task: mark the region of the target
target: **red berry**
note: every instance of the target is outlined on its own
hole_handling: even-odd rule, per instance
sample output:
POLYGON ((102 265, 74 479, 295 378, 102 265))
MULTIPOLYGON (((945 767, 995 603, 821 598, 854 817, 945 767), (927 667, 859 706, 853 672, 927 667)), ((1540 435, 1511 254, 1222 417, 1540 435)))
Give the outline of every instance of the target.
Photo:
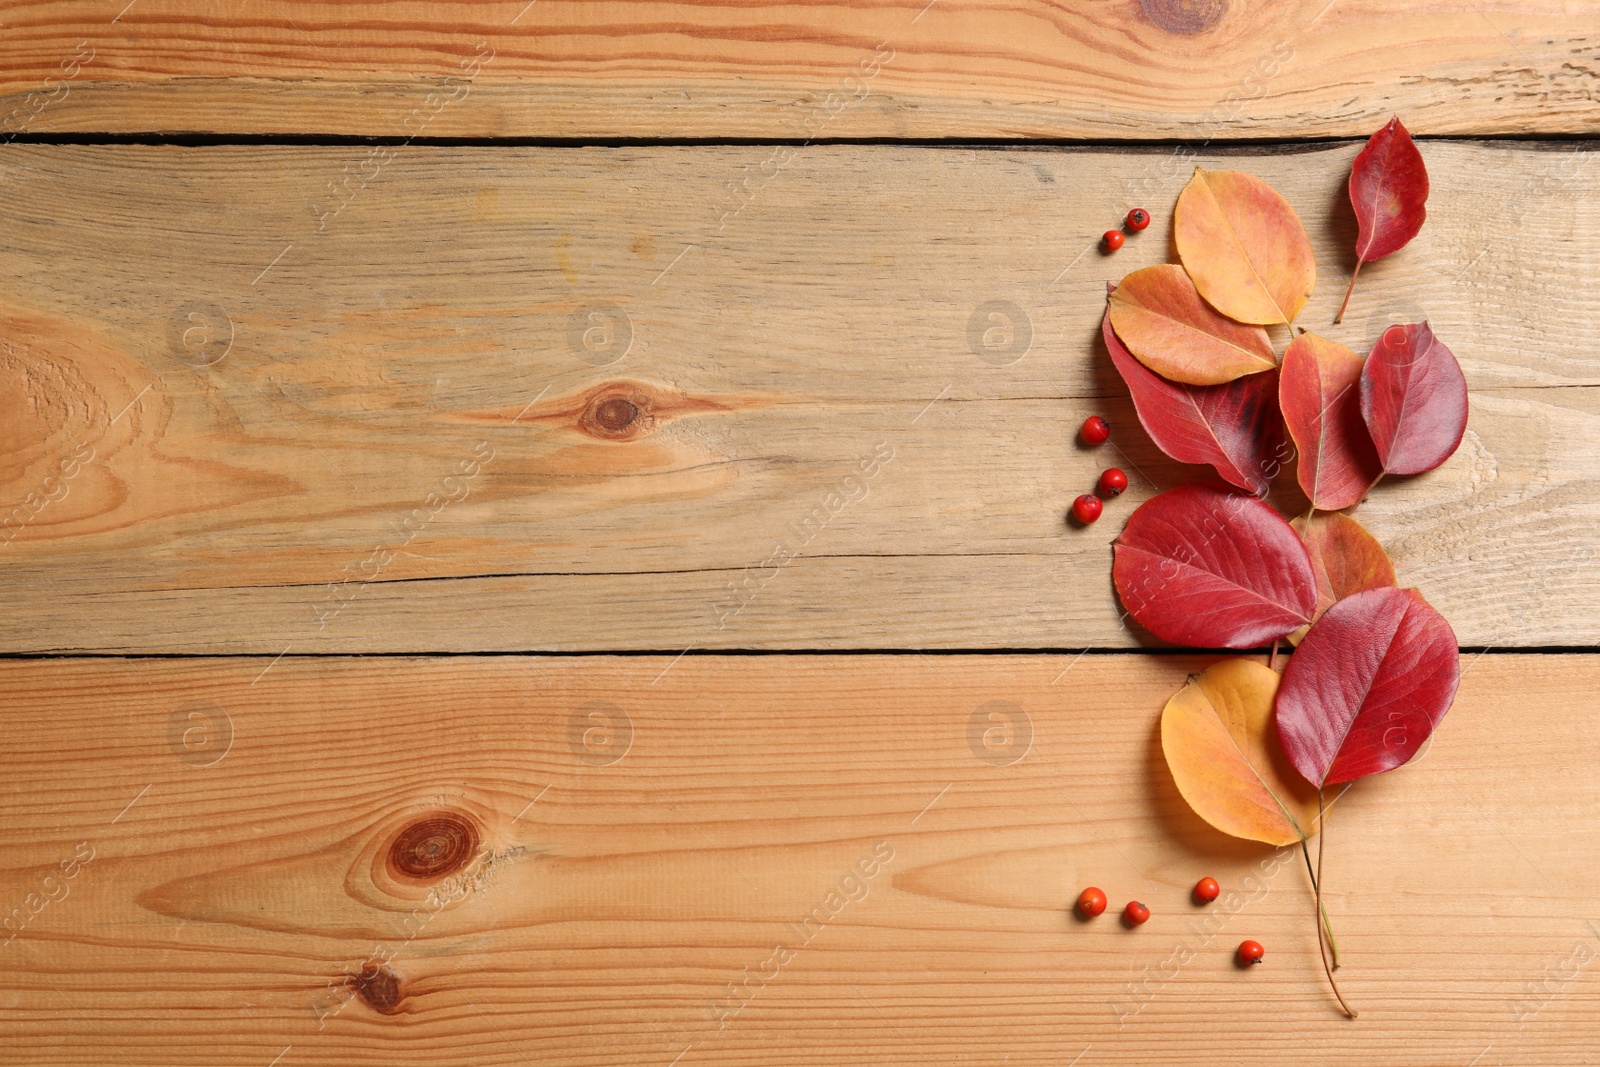
POLYGON ((1244 966, 1261 963, 1264 956, 1264 948, 1260 943, 1253 940, 1244 940, 1239 946, 1237 953, 1238 964, 1244 966))
POLYGON ((1107 230, 1103 236, 1103 242, 1106 249, 1113 252, 1121 248, 1125 240, 1124 234, 1119 230, 1107 230))
POLYGON ((1098 483, 1097 492, 1100 497, 1107 498, 1118 496, 1128 488, 1128 480, 1126 474, 1118 468, 1109 468, 1102 473, 1098 483))
POLYGON ((1149 919, 1151 914, 1148 908, 1138 901, 1131 901, 1126 905, 1123 915, 1124 921, 1131 926, 1141 925, 1149 919))
POLYGON ((1103 507, 1101 500, 1092 494, 1084 494, 1077 497, 1072 506, 1072 514, 1077 521, 1083 524, 1091 524, 1100 517, 1103 507))
POLYGON ((1220 886, 1214 878, 1204 877, 1194 886, 1194 895, 1197 900, 1204 903, 1208 903, 1217 899, 1220 893, 1220 886))
POLYGON ((1105 893, 1097 887, 1090 887, 1083 890, 1077 901, 1077 911, 1086 918, 1093 918, 1103 913, 1107 905, 1107 899, 1105 893))
POLYGON ((1142 208, 1134 208, 1127 213, 1126 224, 1129 229, 1135 231, 1141 231, 1147 228, 1150 222, 1150 214, 1142 208))
POLYGON ((1095 414, 1085 420, 1080 431, 1081 437, 1085 443, 1095 447, 1103 443, 1110 438, 1110 427, 1106 420, 1095 414))

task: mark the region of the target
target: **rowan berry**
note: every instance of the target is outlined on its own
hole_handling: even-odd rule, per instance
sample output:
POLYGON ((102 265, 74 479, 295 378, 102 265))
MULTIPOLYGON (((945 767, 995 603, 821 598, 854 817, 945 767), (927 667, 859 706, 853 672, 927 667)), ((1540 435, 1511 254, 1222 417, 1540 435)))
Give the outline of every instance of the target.
POLYGON ((1103 913, 1107 905, 1107 898, 1103 891, 1095 887, 1089 887, 1082 891, 1077 901, 1077 911, 1086 918, 1093 918, 1103 913))

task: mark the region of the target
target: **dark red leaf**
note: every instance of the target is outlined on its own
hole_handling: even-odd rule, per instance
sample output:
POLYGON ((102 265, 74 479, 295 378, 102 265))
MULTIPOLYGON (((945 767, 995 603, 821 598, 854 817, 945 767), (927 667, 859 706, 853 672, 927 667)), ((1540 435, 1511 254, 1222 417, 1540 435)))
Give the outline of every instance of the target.
POLYGON ((1311 783, 1320 786, 1344 782, 1399 767, 1415 755, 1450 708, 1459 680, 1458 647, 1451 626, 1414 590, 1381 588, 1355 594, 1333 605, 1312 628, 1288 664, 1276 701, 1276 719, 1283 748, 1296 769, 1311 783))
POLYGON ((1309 621, 1316 607, 1316 588, 1309 555, 1298 535, 1271 507, 1255 497, 1210 486, 1184 486, 1159 495, 1136 509, 1115 544, 1113 576, 1120 597, 1134 619, 1162 640, 1177 644, 1204 647, 1250 648, 1277 639, 1309 621))
POLYGON ((1424 223, 1429 185, 1425 164, 1408 131, 1397 117, 1372 136, 1354 161, 1348 187, 1350 199, 1358 221, 1357 264, 1335 323, 1341 320, 1361 266, 1399 250, 1417 234, 1424 223))
POLYGON ((1259 495, 1265 494, 1283 461, 1279 448, 1283 436, 1277 409, 1277 371, 1269 371, 1242 377, 1221 385, 1195 386, 1172 382, 1148 369, 1128 351, 1113 331, 1108 313, 1103 319, 1102 332, 1113 363, 1128 386, 1141 423, 1159 448, 1177 462, 1209 464, 1229 483, 1259 495))
POLYGON ((1349 182, 1349 191, 1359 228, 1356 250, 1360 261, 1369 262, 1382 258, 1404 247, 1420 230, 1425 220, 1429 181, 1424 161, 1407 130, 1397 116, 1373 135, 1354 161, 1349 182))
POLYGON ((1343 346, 1306 332, 1290 342, 1280 372, 1280 400, 1283 417, 1298 452, 1297 478, 1315 509, 1335 511, 1355 505, 1384 472, 1362 417, 1359 383, 1363 367, 1361 358, 1343 346))
POLYGON ((1414 474, 1435 469, 1453 454, 1464 435, 1468 414, 1467 388, 1461 368, 1450 350, 1436 340, 1428 324, 1394 325, 1385 331, 1368 357, 1361 377, 1361 411, 1386 474, 1414 474))

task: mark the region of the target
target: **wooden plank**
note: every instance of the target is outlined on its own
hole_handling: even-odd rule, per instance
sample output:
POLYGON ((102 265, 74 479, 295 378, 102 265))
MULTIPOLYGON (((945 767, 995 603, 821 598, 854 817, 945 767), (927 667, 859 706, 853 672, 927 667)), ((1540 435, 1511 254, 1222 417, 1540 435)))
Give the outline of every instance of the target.
POLYGON ((1291 0, 1273 4, 1198 0, 1099 0, 1070 4, 1030 0, 1000 6, 968 0, 910 0, 887 4, 753 4, 737 0, 511 0, 470 6, 420 2, 386 5, 301 0, 232 6, 165 0, 106 5, 60 0, 14 11, 0 36, 0 131, 186 131, 434 136, 1154 138, 1365 136, 1397 111, 1423 133, 1592 132, 1600 112, 1591 86, 1600 70, 1600 12, 1573 0, 1291 0))
POLYGON ((463 1064, 1006 1063, 1317 1062, 1398 1066, 1482 1063, 1586 1064, 1598 1058, 1600 865, 1598 657, 1490 655, 1468 662, 1456 707, 1416 765, 1357 785, 1330 820, 1325 901, 1346 958, 1340 982, 1362 1017, 1340 1017, 1321 978, 1302 859, 1224 837, 1190 814, 1168 778, 1154 731, 1162 703, 1203 660, 1148 656, 908 656, 360 659, 265 659, 15 662, 0 663, 0 703, 11 744, 0 819, 6 920, 0 1035, 37 1065, 463 1064), (1075 921, 1065 909, 1085 884, 1153 908, 1145 928, 1075 921), (1205 911, 1188 902, 1188 888, 1210 873, 1232 893, 1205 911), (1244 974, 1230 956, 1247 935, 1267 945, 1267 964, 1244 974))
MULTIPOLYGON (((305 652, 903 647, 1053 648, 1136 644, 1109 587, 1109 543, 1139 501, 1199 474, 1164 461, 1144 436, 1097 338, 1105 281, 1169 255, 1169 208, 1191 162, 1168 151, 1006 150, 823 147, 804 150, 735 212, 723 187, 772 148, 404 150, 333 214, 324 184, 357 170, 362 149, 12 146, 0 153, 12 196, 0 205, 5 387, 0 480, 7 519, 0 646, 10 650, 305 652), (1135 488, 1088 531, 1063 524, 1068 505, 1110 463, 1129 468, 1135 488), (1096 237, 1133 202, 1147 203, 1158 220, 1112 259, 1093 251, 1096 237), (1073 429, 1093 410, 1115 422, 1115 448, 1080 450, 1073 429)), ((1328 326, 1352 264, 1353 222, 1341 193, 1354 146, 1202 157, 1204 165, 1245 167, 1277 184, 1307 219, 1324 277, 1300 323, 1364 351, 1390 320, 1428 318, 1465 364, 1474 405, 1466 443, 1440 472, 1380 488, 1357 512, 1393 552, 1401 574, 1448 614, 1465 646, 1600 644, 1600 590, 1591 561, 1599 527, 1600 168, 1587 148, 1435 143, 1424 146, 1435 182, 1427 228, 1408 249, 1365 270, 1345 326, 1328 326)), ((1290 486, 1280 505, 1304 509, 1290 486)))

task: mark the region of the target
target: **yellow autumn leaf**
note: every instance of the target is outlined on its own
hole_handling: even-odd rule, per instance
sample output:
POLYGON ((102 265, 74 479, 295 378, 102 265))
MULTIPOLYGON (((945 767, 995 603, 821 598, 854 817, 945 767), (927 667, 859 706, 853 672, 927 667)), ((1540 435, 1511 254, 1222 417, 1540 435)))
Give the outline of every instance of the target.
POLYGON ((1167 702, 1160 721, 1163 752, 1181 794, 1199 816, 1225 834, 1275 845, 1296 844, 1316 831, 1318 806, 1317 791, 1296 772, 1281 750, 1272 716, 1280 675, 1257 661, 1239 658, 1221 661, 1195 676, 1167 702))
POLYGON ((1309 239, 1292 206, 1265 181, 1237 170, 1208 172, 1199 168, 1179 197, 1173 219, 1179 258, 1201 295, 1222 314, 1241 322, 1261 325, 1291 323, 1312 294, 1317 270, 1309 239))

